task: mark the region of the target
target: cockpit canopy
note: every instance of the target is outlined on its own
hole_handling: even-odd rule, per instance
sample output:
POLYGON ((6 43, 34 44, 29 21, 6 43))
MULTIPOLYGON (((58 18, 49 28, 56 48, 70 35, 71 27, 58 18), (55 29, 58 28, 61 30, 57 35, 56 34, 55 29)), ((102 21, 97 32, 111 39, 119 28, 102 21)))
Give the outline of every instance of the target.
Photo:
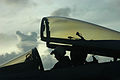
POLYGON ((91 49, 92 47, 92 51, 96 53, 92 53, 94 54, 106 56, 111 56, 111 57, 115 56, 119 56, 120 57, 119 53, 120 53, 120 32, 106 28, 102 26, 101 26, 91 23, 79 20, 69 18, 61 17, 45 17, 42 19, 41 26, 41 40, 46 42, 47 46, 47 47, 51 48, 55 48, 57 46, 63 46, 67 49, 65 50, 70 50, 71 47, 72 49, 72 45, 78 45, 78 46, 91 49), (78 33, 82 35, 82 38, 83 36, 85 40, 81 40, 80 37, 75 33, 78 33))
POLYGON ((43 18, 41 26, 42 29, 41 30, 42 34, 43 32, 44 34, 40 36, 43 36, 42 39, 45 38, 57 38, 68 39, 68 36, 71 36, 75 38, 80 38, 74 34, 76 34, 76 32, 78 32, 87 40, 120 40, 120 32, 115 31, 101 26, 94 24, 79 20, 69 18, 59 17, 46 17, 44 18, 43 18), (48 31, 50 31, 50 33, 49 33, 48 31), (48 33, 50 34, 48 35, 47 35, 48 33), (43 27, 44 24, 44 29, 43 27))

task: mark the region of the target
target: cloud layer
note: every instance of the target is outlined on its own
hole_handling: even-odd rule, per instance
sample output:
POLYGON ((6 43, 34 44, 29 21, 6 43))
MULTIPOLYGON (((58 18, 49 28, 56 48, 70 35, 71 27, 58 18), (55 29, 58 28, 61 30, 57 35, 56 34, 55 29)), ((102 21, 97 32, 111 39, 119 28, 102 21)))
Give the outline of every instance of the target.
MULTIPOLYGON (((74 0, 76 1, 68 0, 64 1, 64 0, 57 1, 53 0, 46 0, 42 1, 34 0, 1 0, 0 5, 0 13, 1 11, 0 18, 0 23, 1 21, 0 28, 0 32, 5 32, 14 31, 20 30, 25 32, 32 31, 32 30, 37 31, 39 28, 39 23, 42 17, 53 15, 56 16, 62 16, 74 18, 83 20, 94 23, 102 25, 113 29, 118 30, 120 31, 120 27, 119 29, 120 23, 119 24, 120 18, 119 20, 120 12, 119 5, 120 1, 118 0, 111 1, 109 0, 104 0, 100 1, 92 0, 93 1, 88 0, 82 1, 84 0, 74 0), (7 29, 9 28, 7 27, 13 27, 11 28, 7 29), (7 30, 2 30, 2 29, 6 29, 7 30), (68 4, 69 3, 71 4, 68 4)), ((12 33, 13 35, 13 32, 12 33)))
POLYGON ((71 9, 69 8, 61 8, 55 11, 50 15, 55 16, 60 16, 65 17, 69 17, 70 13, 71 13, 71 9))
POLYGON ((17 35, 19 39, 19 44, 18 42, 17 47, 23 52, 25 52, 33 48, 38 46, 37 37, 37 33, 33 32, 29 33, 31 34, 26 35, 19 31, 16 31, 16 35, 17 35))
POLYGON ((16 36, 3 33, 0 33, 0 54, 3 54, 9 52, 18 51, 16 47, 17 41, 18 43, 16 36))

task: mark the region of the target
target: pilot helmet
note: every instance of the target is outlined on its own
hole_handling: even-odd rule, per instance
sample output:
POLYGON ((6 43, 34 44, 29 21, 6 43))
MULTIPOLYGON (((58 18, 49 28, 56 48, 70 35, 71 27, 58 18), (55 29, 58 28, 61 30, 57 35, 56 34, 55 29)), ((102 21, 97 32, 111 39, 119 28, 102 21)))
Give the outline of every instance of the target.
POLYGON ((55 48, 50 54, 52 55, 53 54, 61 56, 64 56, 66 53, 65 49, 63 48, 65 47, 59 46, 55 48))

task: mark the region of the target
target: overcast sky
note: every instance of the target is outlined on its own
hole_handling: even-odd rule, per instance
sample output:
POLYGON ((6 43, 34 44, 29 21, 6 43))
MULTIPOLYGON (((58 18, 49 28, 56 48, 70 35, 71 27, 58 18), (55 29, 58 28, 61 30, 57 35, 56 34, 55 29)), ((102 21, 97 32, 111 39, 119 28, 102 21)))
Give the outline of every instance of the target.
POLYGON ((120 13, 120 7, 119 9, 120 0, 81 0, 42 0, 0 0, 0 44, 3 44, 1 45, 0 46, 0 51, 3 52, 7 52, 7 50, 12 51, 17 50, 16 45, 18 42, 16 35, 16 31, 20 31, 26 34, 29 32, 34 32, 39 33, 40 23, 41 19, 46 16, 63 16, 78 19, 93 23, 119 31, 120 31, 120 22, 119 24, 120 18, 119 19, 120 13), (9 43, 9 47, 8 45, 9 43))
MULTIPOLYGON (((21 44, 24 44, 23 41, 19 40, 20 35, 16 33, 18 32, 15 31, 19 31, 21 34, 29 37, 32 35, 27 33, 32 32, 36 32, 38 36, 39 34, 40 22, 43 17, 50 16, 62 16, 82 20, 96 24, 109 28, 119 31, 120 31, 120 8, 120 0, 73 0, 75 1, 71 0, 0 0, 0 54, 10 53, 12 52, 16 52, 22 49, 24 52, 23 47, 26 47, 21 44)), ((39 43, 40 39, 38 38, 35 39, 39 41, 33 41, 34 45, 38 46, 39 49, 42 48, 43 51, 43 45, 45 47, 44 43, 39 43)), ((47 49, 48 48, 44 48, 44 52, 40 50, 43 54, 47 49)))
POLYGON ((119 24, 120 18, 119 19, 120 14, 120 10, 119 6, 120 2, 119 0, 82 0, 45 0, 0 0, 0 33, 11 34, 15 34, 15 31, 19 30, 24 32, 28 32, 33 31, 40 32, 38 31, 39 27, 39 23, 42 17, 46 16, 57 15, 70 17, 75 18, 86 21, 98 24, 107 27, 118 30, 120 31, 119 27, 120 23, 119 24))

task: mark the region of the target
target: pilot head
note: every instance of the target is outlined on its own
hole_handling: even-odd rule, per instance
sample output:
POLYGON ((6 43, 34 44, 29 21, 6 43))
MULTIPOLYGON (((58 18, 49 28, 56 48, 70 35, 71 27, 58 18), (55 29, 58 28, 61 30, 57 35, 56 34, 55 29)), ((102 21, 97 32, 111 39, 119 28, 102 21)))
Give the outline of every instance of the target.
POLYGON ((64 56, 66 53, 65 49, 64 48, 64 47, 59 46, 57 47, 50 53, 51 55, 54 54, 56 59, 59 61, 63 56, 64 58, 64 56))

